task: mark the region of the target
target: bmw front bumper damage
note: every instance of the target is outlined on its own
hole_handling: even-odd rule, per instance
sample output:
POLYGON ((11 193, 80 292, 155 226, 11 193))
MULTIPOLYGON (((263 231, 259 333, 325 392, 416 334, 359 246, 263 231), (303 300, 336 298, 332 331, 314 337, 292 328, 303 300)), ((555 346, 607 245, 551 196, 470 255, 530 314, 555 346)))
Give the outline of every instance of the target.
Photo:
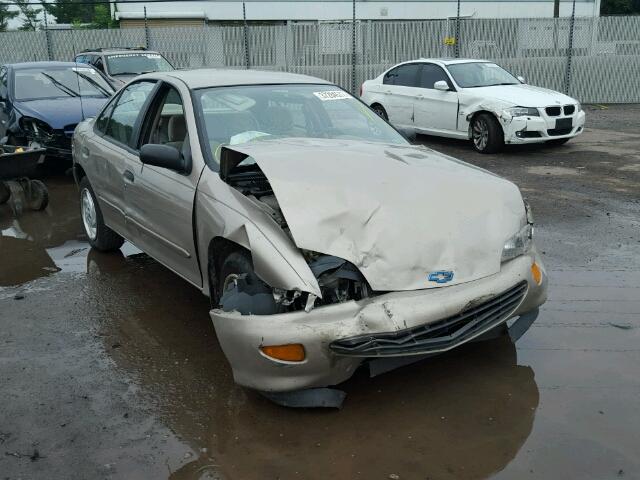
POLYGON ((538 143, 558 139, 572 138, 580 134, 584 131, 585 119, 585 115, 584 111, 579 111, 569 117, 550 117, 545 114, 538 116, 503 117, 500 119, 504 131, 505 139, 505 143, 510 144, 538 143), (569 125, 558 128, 558 121, 563 122, 569 125))
POLYGON ((536 250, 503 264, 500 273, 479 280, 447 287, 413 291, 393 292, 365 299, 318 307, 309 312, 301 311, 270 315, 246 315, 214 309, 210 313, 220 343, 231 365, 236 383, 262 392, 278 403, 289 406, 340 406, 345 394, 324 387, 336 385, 350 378, 358 367, 368 362, 373 375, 432 355, 450 350, 468 342, 486 337, 497 331, 502 332, 510 319, 517 319, 510 327, 511 338, 518 339, 536 319, 538 307, 546 300, 547 276, 536 250), (283 345, 293 343, 304 344, 305 358, 302 362, 284 362, 264 355, 259 348, 265 345, 283 345), (534 279, 531 268, 534 262, 541 268, 542 276, 539 283, 534 279))

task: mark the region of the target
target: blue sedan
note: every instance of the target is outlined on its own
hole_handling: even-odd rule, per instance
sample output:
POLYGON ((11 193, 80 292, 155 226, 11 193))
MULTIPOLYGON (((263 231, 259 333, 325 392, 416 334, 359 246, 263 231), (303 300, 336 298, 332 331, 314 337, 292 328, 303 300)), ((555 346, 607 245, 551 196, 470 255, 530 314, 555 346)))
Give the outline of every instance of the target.
POLYGON ((90 66, 67 62, 32 62, 3 65, 0 69, 0 144, 18 145, 45 148, 47 156, 67 159, 71 158, 71 138, 77 124, 85 118, 94 117, 115 91, 102 74, 90 66))

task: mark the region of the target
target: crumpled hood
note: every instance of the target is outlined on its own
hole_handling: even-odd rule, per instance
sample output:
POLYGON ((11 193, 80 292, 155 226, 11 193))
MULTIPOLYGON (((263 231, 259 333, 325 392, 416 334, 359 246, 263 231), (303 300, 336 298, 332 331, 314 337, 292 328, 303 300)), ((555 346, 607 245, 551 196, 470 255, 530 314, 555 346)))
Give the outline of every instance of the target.
POLYGON ((495 274, 500 270, 502 248, 506 240, 519 230, 525 214, 523 200, 517 187, 509 181, 426 148, 344 140, 286 139, 258 141, 227 147, 253 157, 268 178, 297 247, 343 258, 357 266, 375 291, 423 289, 443 286, 428 279, 430 273, 442 270, 454 272, 453 280, 443 285, 459 284, 495 274))
POLYGON ((567 104, 572 104, 577 101, 570 97, 555 91, 530 85, 522 84, 518 85, 514 85, 494 86, 464 89, 464 92, 470 95, 479 97, 483 99, 491 98, 513 104, 514 106, 533 107, 544 107, 552 105, 567 104))
POLYGON ((79 123, 83 118, 83 113, 85 118, 94 117, 108 99, 106 98, 86 97, 82 97, 82 109, 79 97, 65 97, 67 98, 47 99, 20 101, 14 104, 18 111, 24 116, 33 117, 43 121, 49 125, 52 129, 62 129, 66 126, 79 123))

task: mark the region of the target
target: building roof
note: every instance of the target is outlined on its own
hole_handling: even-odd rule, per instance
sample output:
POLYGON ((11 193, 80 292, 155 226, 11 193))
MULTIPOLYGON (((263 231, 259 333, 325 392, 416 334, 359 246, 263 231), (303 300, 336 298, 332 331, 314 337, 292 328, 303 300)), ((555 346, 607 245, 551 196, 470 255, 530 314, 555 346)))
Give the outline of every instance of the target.
POLYGON ((180 70, 144 75, 153 78, 165 76, 180 79, 186 83, 189 88, 194 89, 219 86, 250 85, 269 84, 331 84, 331 82, 310 76, 283 72, 271 71, 228 69, 195 69, 193 70, 180 70))

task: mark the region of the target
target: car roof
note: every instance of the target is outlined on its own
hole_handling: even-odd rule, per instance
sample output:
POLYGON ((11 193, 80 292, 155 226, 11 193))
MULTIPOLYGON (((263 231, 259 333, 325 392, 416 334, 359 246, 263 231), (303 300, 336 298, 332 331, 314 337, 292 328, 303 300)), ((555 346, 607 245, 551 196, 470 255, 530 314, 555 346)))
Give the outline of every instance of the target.
POLYGON ((137 78, 154 78, 161 79, 169 77, 182 80, 190 89, 195 89, 220 86, 249 85, 274 84, 322 84, 331 85, 332 83, 321 79, 305 75, 274 71, 267 71, 239 69, 210 69, 177 70, 165 72, 157 72, 146 74, 137 78))
POLYGON ((435 63, 441 65, 449 65, 467 63, 476 63, 481 62, 485 63, 490 61, 486 60, 480 59, 472 59, 452 58, 442 57, 440 58, 421 58, 404 62, 398 65, 403 64, 425 62, 425 61, 435 63))
POLYGON ((36 62, 24 62, 20 63, 8 64, 6 66, 14 70, 18 70, 36 68, 45 68, 68 67, 75 67, 78 65, 74 62, 48 61, 40 61, 36 62))
POLYGON ((100 49, 91 49, 78 52, 75 56, 91 54, 94 55, 99 55, 106 54, 104 55, 124 53, 145 55, 143 54, 159 54, 159 52, 142 48, 102 48, 100 49))

